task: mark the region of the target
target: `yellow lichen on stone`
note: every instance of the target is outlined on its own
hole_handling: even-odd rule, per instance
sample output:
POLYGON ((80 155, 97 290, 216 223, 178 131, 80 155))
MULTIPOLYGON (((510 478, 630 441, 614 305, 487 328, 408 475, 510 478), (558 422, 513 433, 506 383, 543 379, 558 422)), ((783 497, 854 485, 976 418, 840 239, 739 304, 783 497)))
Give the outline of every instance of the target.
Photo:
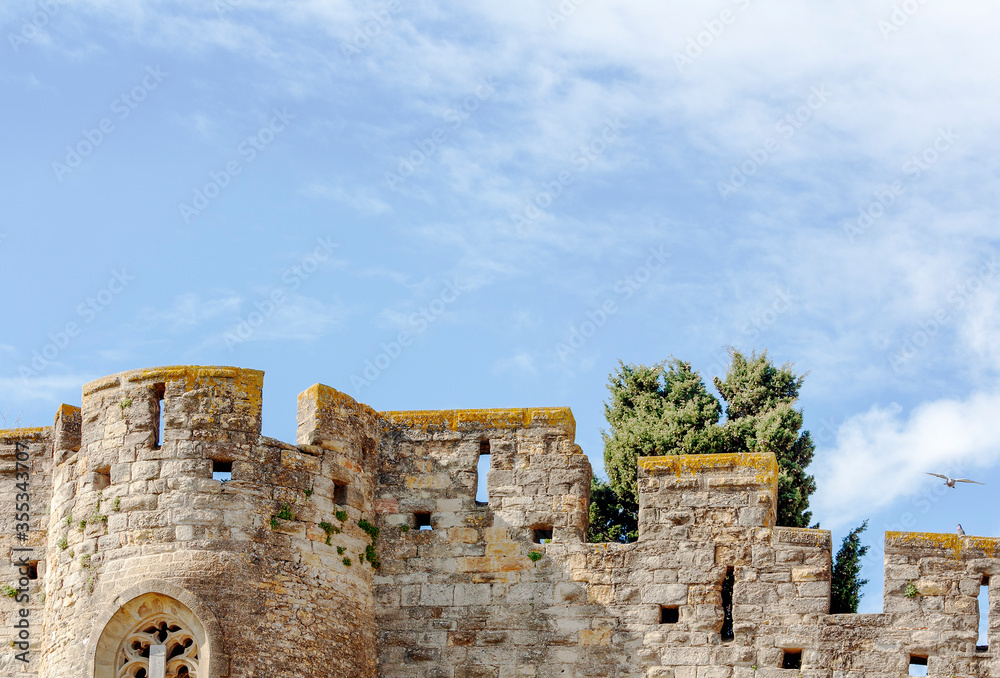
POLYGON ((678 479, 686 472, 691 475, 707 471, 727 469, 749 468, 757 471, 755 478, 758 483, 764 485, 778 481, 778 464, 773 454, 761 454, 741 453, 739 454, 716 454, 672 455, 652 457, 639 457, 638 462, 639 467, 651 471, 673 472, 678 479))
POLYGON ((0 429, 0 442, 7 442, 15 440, 38 440, 44 437, 51 431, 51 427, 31 427, 27 428, 5 429, 0 429))
POLYGON ((186 390, 217 384, 231 379, 240 393, 255 407, 260 408, 262 401, 263 371, 225 366, 209 366, 183 365, 181 366, 167 366, 127 371, 95 380, 84 384, 83 389, 84 398, 101 390, 125 384, 137 384, 162 381, 167 382, 184 382, 186 390))
POLYGON ((963 547, 963 538, 955 534, 887 531, 884 536, 887 545, 905 546, 919 548, 931 548, 951 551, 954 558, 960 558, 963 547))
POLYGON ((358 402, 350 396, 338 390, 326 385, 318 383, 313 385, 298 395, 298 407, 302 412, 305 404, 311 403, 311 407, 306 408, 317 413, 334 409, 346 408, 359 410, 376 420, 382 416, 368 405, 358 402))
POLYGON ((998 553, 1000 553, 1000 538, 981 537, 971 536, 965 538, 965 542, 968 547, 982 550, 988 558, 996 558, 998 553))
POLYGON ((420 410, 414 411, 389 411, 380 413, 400 425, 423 430, 436 429, 459 431, 481 429, 511 430, 530 428, 533 424, 560 428, 572 438, 575 434, 575 420, 569 408, 513 408, 507 409, 420 410))

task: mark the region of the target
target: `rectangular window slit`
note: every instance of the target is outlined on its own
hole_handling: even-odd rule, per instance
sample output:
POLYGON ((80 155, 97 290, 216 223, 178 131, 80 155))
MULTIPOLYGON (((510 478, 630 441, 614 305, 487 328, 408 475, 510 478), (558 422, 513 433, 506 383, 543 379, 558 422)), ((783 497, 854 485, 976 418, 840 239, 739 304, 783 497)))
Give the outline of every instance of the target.
POLYGON ((476 504, 480 506, 488 505, 488 489, 487 485, 488 473, 491 467, 491 449, 489 440, 480 440, 479 455, 477 463, 477 475, 476 504))
POLYGON ((342 485, 338 483, 334 485, 333 500, 336 505, 347 505, 347 484, 342 485))
POLYGON ((721 630, 721 640, 724 642, 734 640, 734 631, 732 611, 733 609, 733 593, 735 582, 734 567, 727 567, 726 574, 722 584, 721 596, 724 615, 723 624, 721 630))
POLYGON ((784 650, 783 654, 782 665, 782 669, 801 669, 802 650, 784 650))
POLYGON ((223 483, 229 482, 232 478, 232 462, 212 461, 212 478, 223 483))
POLYGON ((908 675, 915 677, 924 677, 928 675, 928 659, 926 656, 910 655, 908 675))
POLYGON ((989 647, 988 634, 990 610, 989 599, 989 590, 990 578, 984 575, 982 581, 978 598, 979 622, 979 631, 976 649, 979 652, 989 652, 989 647))
POLYGON ((543 544, 551 542, 553 538, 553 532, 552 528, 547 526, 548 527, 533 528, 532 533, 532 539, 534 543, 543 544))
POLYGON ((679 606, 660 606, 660 624, 674 624, 679 622, 679 606))
POLYGON ((154 448, 158 449, 164 444, 164 420, 165 398, 165 383, 155 383, 152 388, 156 410, 155 417, 157 421, 154 444, 154 448))
POLYGON ((433 530, 433 527, 431 523, 431 514, 428 512, 420 512, 414 514, 415 522, 414 529, 421 530, 433 530))

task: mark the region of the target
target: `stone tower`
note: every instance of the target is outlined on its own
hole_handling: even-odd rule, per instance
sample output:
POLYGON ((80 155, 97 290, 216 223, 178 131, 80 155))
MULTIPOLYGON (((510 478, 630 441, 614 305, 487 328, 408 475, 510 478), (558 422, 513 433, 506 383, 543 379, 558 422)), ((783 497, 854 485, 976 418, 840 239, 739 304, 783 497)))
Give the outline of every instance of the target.
POLYGON ((300 396, 299 446, 260 437, 262 372, 232 368, 177 367, 126 372, 84 385, 82 409, 63 408, 55 428, 45 574, 45 651, 37 667, 40 677, 92 675, 96 678, 134 678, 147 670, 149 646, 165 644, 167 676, 282 676, 291 665, 308 676, 375 675, 375 641, 371 564, 363 558, 371 539, 358 523, 371 518, 377 414, 328 388, 314 387, 300 396))

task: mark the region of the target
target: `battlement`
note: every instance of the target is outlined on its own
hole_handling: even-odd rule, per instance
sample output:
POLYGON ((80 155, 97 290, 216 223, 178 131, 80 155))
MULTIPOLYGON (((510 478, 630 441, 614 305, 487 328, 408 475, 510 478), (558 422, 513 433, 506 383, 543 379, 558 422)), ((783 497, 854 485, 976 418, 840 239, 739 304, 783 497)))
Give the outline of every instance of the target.
POLYGON ((133 678, 145 659, 130 649, 156 619, 180 639, 168 652, 168 676, 186 666, 189 676, 364 676, 445 678, 514 677, 778 678, 794 665, 803 676, 834 678, 906 676, 910 662, 926 662, 932 676, 1000 677, 1000 595, 990 587, 989 647, 977 647, 979 587, 1000 580, 1000 538, 892 532, 885 535, 884 613, 872 615, 830 615, 831 539, 830 531, 775 526, 778 466, 772 454, 656 457, 639 459, 639 541, 628 544, 587 544, 591 466, 575 440, 575 419, 568 408, 380 412, 320 383, 299 394, 295 445, 260 436, 262 372, 237 368, 181 366, 129 371, 84 384, 81 407, 62 405, 51 427, 0 431, 0 494, 14 504, 18 471, 31 476, 30 529, 21 543, 11 514, 2 538, 11 557, 3 578, 27 597, 0 599, 7 634, 24 608, 34 621, 28 672, 11 654, 0 659, 0 673, 42 677, 133 678), (478 470, 487 458, 486 501, 477 501, 478 470))

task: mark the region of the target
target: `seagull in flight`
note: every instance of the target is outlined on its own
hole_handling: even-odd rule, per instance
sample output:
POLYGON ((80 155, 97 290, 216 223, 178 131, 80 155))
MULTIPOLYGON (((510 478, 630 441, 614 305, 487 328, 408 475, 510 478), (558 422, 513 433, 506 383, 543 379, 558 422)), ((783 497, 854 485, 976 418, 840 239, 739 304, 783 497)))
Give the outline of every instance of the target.
POLYGON ((957 482, 979 484, 984 485, 985 483, 963 478, 954 479, 942 474, 926 472, 922 472, 925 474, 935 476, 944 479, 946 487, 955 488, 957 482))

